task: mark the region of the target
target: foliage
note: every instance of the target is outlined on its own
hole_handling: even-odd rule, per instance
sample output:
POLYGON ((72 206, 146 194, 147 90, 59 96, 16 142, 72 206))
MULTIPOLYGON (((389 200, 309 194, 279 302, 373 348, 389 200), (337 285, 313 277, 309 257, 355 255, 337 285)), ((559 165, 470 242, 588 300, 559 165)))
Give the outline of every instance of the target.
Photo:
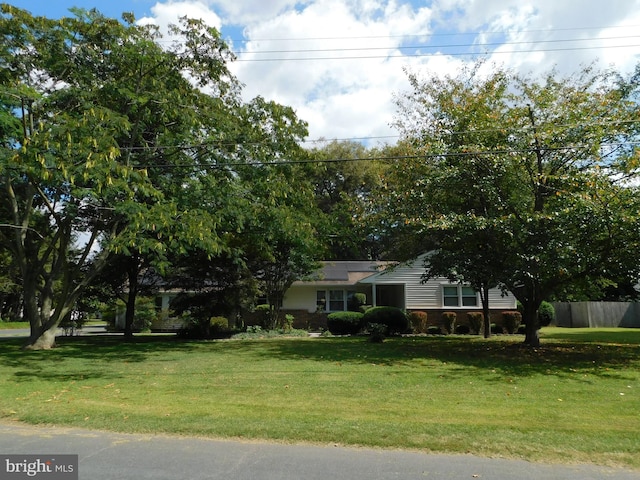
POLYGON ((443 312, 441 315, 441 322, 444 333, 450 334, 455 332, 455 330, 457 319, 457 312, 443 312))
POLYGON ((210 330, 212 334, 224 332, 229 330, 229 321, 226 317, 220 316, 215 316, 210 318, 209 322, 210 326, 210 330))
POLYGON ((366 298, 366 294, 358 292, 356 292, 347 299, 347 307, 349 311, 362 312, 367 300, 366 298))
POLYGON ((484 316, 482 312, 467 312, 467 318, 469 325, 471 334, 483 334, 484 322, 484 316))
POLYGON ((281 329, 265 330, 258 326, 248 326, 245 332, 242 332, 232 335, 231 339, 236 340, 248 340, 267 339, 288 337, 293 338, 308 337, 308 333, 306 330, 296 329, 288 329, 290 330, 281 329))
POLYGON ((133 327, 134 331, 145 332, 149 331, 154 320, 156 320, 158 314, 156 310, 155 301, 153 297, 139 297, 136 302, 134 322, 133 323, 133 327))
POLYGON ((383 324, 375 323, 369 323, 367 326, 367 330, 369 333, 369 341, 373 343, 381 343, 384 341, 386 333, 388 329, 387 325, 383 324))
POLYGON ((426 333, 428 324, 428 316, 426 312, 422 311, 412 311, 408 313, 408 318, 411 325, 414 333, 426 333))
POLYGON ((555 315, 555 310, 552 304, 548 302, 544 301, 542 301, 538 310, 538 323, 542 326, 548 326, 555 321, 556 316, 555 315))
POLYGON ((406 333, 411 330, 411 325, 406 313, 399 308, 386 306, 380 306, 368 309, 363 316, 363 321, 366 325, 371 324, 380 324, 386 326, 386 335, 392 335, 406 333))
POLYGON ((521 323, 522 319, 522 314, 518 311, 504 311, 501 313, 502 319, 502 323, 503 327, 507 334, 513 334, 517 332, 521 323))
POLYGON ((260 304, 255 307, 254 311, 257 313, 259 321, 259 326, 266 330, 270 330, 272 325, 275 323, 272 319, 273 312, 269 304, 260 304))
POLYGON ((416 155, 390 168, 380 196, 391 235, 395 235, 407 256, 433 250, 427 275, 441 275, 455 281, 468 283, 481 293, 483 309, 488 323, 488 289, 496 286, 512 292, 524 306, 523 314, 527 329, 525 344, 538 345, 539 339, 535 314, 542 300, 573 285, 606 285, 621 278, 637 278, 640 266, 630 253, 637 250, 640 226, 640 197, 637 187, 625 181, 638 167, 637 140, 640 84, 634 76, 626 78, 611 70, 596 71, 589 66, 563 79, 553 71, 538 79, 522 76, 503 68, 481 62, 455 75, 422 77, 409 73, 412 90, 398 97, 397 125, 416 155))
POLYGON ((319 230, 325 232, 326 244, 324 260, 366 260, 380 256, 380 243, 374 227, 367 219, 367 207, 372 192, 379 186, 382 173, 386 168, 385 164, 376 158, 376 152, 367 149, 360 142, 332 140, 319 147, 311 149, 308 156, 315 161, 309 173, 309 178, 313 184, 315 203, 322 214, 317 220, 319 230))
MULTIPOLYGON (((217 30, 200 21, 183 18, 164 38, 157 26, 137 24, 131 15, 125 15, 122 22, 105 17, 95 10, 73 9, 74 16, 57 20, 36 17, 9 5, 3 5, 0 29, 3 38, 0 62, 11 67, 3 70, 0 97, 0 124, 3 130, 0 158, 3 173, 0 208, 0 223, 9 225, 18 235, 7 235, 11 231, 0 227, 0 250, 9 246, 23 281, 25 316, 31 320, 33 336, 30 340, 31 348, 51 348, 56 326, 107 265, 119 264, 100 280, 112 287, 127 284, 127 291, 112 291, 120 297, 126 294, 126 334, 131 334, 136 296, 147 292, 139 279, 150 269, 163 278, 173 263, 179 268, 170 270, 205 285, 228 285, 236 280, 247 293, 256 281, 264 282, 268 297, 312 269, 318 238, 310 219, 315 218, 310 185, 293 161, 306 156, 298 142, 307 135, 306 123, 297 119, 294 110, 259 97, 243 103, 240 85, 226 66, 234 57, 217 30), (197 277, 203 270, 198 263, 203 259, 214 275, 197 277)), ((198 288, 198 294, 213 296, 213 289, 203 292, 198 288)))
POLYGON ((327 315, 327 329, 334 335, 350 335, 359 333, 363 328, 366 323, 364 320, 364 314, 360 312, 353 312, 347 311, 345 312, 334 312, 327 315))
POLYGON ((471 333, 471 329, 469 325, 463 324, 459 324, 461 325, 456 325, 455 332, 456 334, 465 335, 469 334, 471 333))

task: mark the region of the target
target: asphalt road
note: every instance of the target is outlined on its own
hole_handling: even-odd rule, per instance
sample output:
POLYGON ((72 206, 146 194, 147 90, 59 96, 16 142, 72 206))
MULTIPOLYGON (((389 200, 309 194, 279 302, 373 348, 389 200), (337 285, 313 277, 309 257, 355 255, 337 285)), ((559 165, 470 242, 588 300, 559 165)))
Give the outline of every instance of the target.
POLYGON ((479 478, 485 480, 640 480, 640 472, 583 465, 545 465, 512 460, 479 458, 469 455, 434 455, 415 452, 349 448, 334 446, 288 445, 260 442, 241 442, 155 435, 131 435, 67 428, 37 427, 0 422, 0 454, 79 454, 79 480, 201 480, 208 479, 241 480, 360 480, 415 479, 454 480, 479 478))

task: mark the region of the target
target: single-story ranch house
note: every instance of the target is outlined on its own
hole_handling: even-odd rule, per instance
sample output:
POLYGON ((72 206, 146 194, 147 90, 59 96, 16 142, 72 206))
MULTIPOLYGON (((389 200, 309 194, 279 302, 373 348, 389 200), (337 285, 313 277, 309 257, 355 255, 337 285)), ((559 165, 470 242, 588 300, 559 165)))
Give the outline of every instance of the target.
MULTIPOLYGON (((373 306, 392 306, 408 311, 423 311, 427 313, 430 324, 438 324, 443 311, 453 311, 458 313, 459 322, 463 323, 467 312, 482 310, 479 294, 471 287, 451 282, 444 278, 435 278, 423 281, 425 254, 410 263, 396 265, 386 262, 364 261, 338 261, 324 262, 320 271, 309 279, 294 282, 285 294, 281 311, 294 315, 295 325, 317 327, 326 325, 326 315, 332 312, 347 310, 350 298, 357 292, 366 295, 365 304, 373 306)), ((497 317, 503 310, 516 310, 516 299, 512 295, 504 294, 498 289, 491 289, 489 297, 490 312, 497 317)))
MULTIPOLYGON (((307 279, 294 282, 284 295, 281 313, 294 315, 294 327, 317 329, 326 327, 327 315, 332 312, 348 310, 351 298, 357 293, 364 294, 366 306, 392 306, 408 311, 422 311, 428 313, 428 324, 439 325, 442 312, 458 312, 458 323, 466 323, 466 312, 481 311, 482 307, 479 294, 470 287, 451 282, 444 278, 435 278, 423 281, 425 254, 411 262, 400 264, 375 261, 324 261, 320 270, 307 279)), ((516 309, 516 300, 512 295, 504 294, 497 288, 490 291, 489 302, 491 313, 498 322, 502 311, 516 309)), ((180 292, 160 290, 155 298, 158 310, 169 313, 170 301, 180 292)), ((151 326, 155 330, 175 330, 181 325, 166 315, 151 326)), ((258 317, 250 315, 245 319, 248 324, 254 323, 258 317)), ((123 318, 119 322, 125 324, 123 318)))

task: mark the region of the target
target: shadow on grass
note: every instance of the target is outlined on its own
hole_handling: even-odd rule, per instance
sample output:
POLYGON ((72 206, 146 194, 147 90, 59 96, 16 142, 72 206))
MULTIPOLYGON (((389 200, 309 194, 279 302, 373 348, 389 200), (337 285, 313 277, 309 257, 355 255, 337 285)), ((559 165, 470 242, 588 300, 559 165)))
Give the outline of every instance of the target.
POLYGON ((632 344, 621 345, 572 342, 550 342, 539 348, 526 347, 522 342, 522 336, 512 340, 497 339, 489 340, 466 336, 416 337, 391 338, 380 344, 369 343, 366 338, 328 338, 315 341, 303 340, 292 340, 272 342, 264 355, 284 358, 303 359, 336 363, 365 363, 391 367, 396 366, 416 365, 415 361, 424 360, 428 369, 429 363, 440 362, 457 366, 462 375, 467 367, 477 369, 479 376, 484 372, 493 377, 497 374, 513 376, 555 375, 576 377, 576 372, 611 378, 625 378, 625 368, 633 367, 635 372, 640 365, 640 346, 632 344))
POLYGON ((59 347, 48 351, 21 351, 24 339, 0 338, 0 361, 2 365, 14 368, 14 378, 21 382, 36 378, 67 380, 94 378, 113 378, 149 359, 172 362, 175 354, 187 355, 191 352, 204 352, 214 354, 217 350, 241 359, 246 356, 249 361, 281 359, 309 360, 324 363, 365 364, 393 367, 415 367, 421 363, 427 368, 443 363, 449 364, 448 375, 468 375, 468 369, 473 368, 488 380, 501 376, 522 376, 547 375, 576 377, 576 372, 610 378, 623 378, 640 367, 640 337, 631 336, 638 342, 622 343, 622 339, 630 339, 621 332, 612 332, 599 340, 587 332, 583 336, 575 332, 546 334, 542 347, 534 349, 523 345, 521 337, 484 339, 472 336, 424 336, 391 338, 382 343, 369 343, 366 337, 341 337, 310 339, 294 338, 220 342, 212 341, 182 340, 172 336, 146 335, 125 342, 122 336, 83 336, 58 338, 59 347), (109 365, 99 371, 91 364, 98 361, 109 365))
POLYGON ((130 340, 125 341, 123 337, 106 335, 88 336, 62 337, 57 338, 57 347, 50 350, 35 351, 23 350, 24 338, 0 338, 0 364, 14 368, 13 377, 20 382, 36 378, 51 380, 77 380, 91 378, 110 378, 117 377, 116 370, 132 368, 150 358, 173 352, 182 352, 187 353, 198 347, 198 342, 181 341, 171 336, 137 336, 130 340), (97 361, 109 363, 114 368, 97 371, 91 363, 97 361), (69 366, 68 371, 64 371, 65 366, 69 366))

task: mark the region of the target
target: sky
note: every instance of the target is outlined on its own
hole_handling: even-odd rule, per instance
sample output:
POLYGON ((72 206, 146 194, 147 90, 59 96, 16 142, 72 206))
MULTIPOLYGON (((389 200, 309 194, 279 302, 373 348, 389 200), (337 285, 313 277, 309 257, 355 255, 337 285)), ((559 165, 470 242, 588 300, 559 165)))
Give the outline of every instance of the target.
POLYGON ((299 118, 309 123, 309 144, 321 139, 357 140, 370 146, 397 141, 398 133, 391 125, 397 112, 394 97, 408 91, 407 71, 424 76, 435 74, 454 74, 463 66, 480 58, 531 75, 547 73, 554 67, 560 75, 566 75, 594 62, 600 68, 612 67, 623 73, 630 73, 640 61, 640 0, 262 0, 108 0, 2 0, 35 14, 55 18, 68 15, 70 7, 95 8, 107 16, 120 18, 122 12, 133 12, 138 21, 155 23, 163 27, 184 16, 202 19, 219 30, 238 58, 229 68, 244 85, 244 95, 247 100, 257 96, 293 107, 299 118))

